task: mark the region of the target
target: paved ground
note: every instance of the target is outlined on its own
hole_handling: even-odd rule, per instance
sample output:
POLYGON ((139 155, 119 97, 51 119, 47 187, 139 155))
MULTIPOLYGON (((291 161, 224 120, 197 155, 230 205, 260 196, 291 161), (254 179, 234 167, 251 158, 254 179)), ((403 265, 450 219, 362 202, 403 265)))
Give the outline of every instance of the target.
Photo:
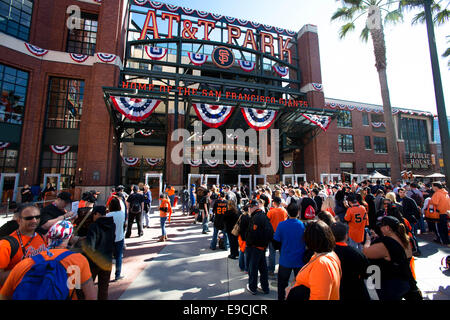
MULTIPOLYGON (((137 228, 134 226, 132 237, 126 240, 126 249, 124 253, 123 270, 124 279, 110 284, 110 300, 243 300, 273 300, 277 298, 276 280, 269 280, 271 292, 267 295, 260 294, 253 296, 244 290, 249 276, 239 270, 238 261, 227 259, 228 252, 220 249, 213 251, 209 248, 212 232, 206 235, 201 234, 201 224, 192 224, 194 218, 184 216, 177 210, 172 217, 172 221, 167 227, 169 242, 157 242, 160 235, 159 217, 158 213, 151 215, 150 228, 144 230, 144 237, 137 237, 137 228)), ((418 237, 422 255, 415 260, 418 285, 422 291, 425 299, 436 300, 450 300, 450 271, 442 271, 440 267, 442 258, 450 254, 450 248, 433 243, 431 234, 426 234, 418 237)), ((2 214, 0 225, 7 221, 2 214)))

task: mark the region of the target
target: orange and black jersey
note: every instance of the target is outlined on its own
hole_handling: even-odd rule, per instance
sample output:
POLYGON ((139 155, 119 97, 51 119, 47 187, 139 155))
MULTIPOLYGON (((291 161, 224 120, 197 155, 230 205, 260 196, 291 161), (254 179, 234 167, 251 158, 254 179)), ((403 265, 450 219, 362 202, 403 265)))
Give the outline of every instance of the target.
POLYGON ((227 209, 227 202, 228 201, 219 199, 215 203, 213 208, 214 218, 214 226, 216 229, 223 230, 225 226, 224 225, 224 219, 225 213, 227 209))

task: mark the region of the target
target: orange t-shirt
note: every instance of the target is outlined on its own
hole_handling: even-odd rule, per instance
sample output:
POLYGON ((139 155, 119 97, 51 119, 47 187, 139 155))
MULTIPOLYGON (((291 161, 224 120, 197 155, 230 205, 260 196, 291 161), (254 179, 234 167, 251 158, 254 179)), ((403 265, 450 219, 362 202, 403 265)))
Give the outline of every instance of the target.
POLYGON ((171 196, 175 194, 175 188, 173 187, 169 188, 171 189, 167 188, 166 191, 169 197, 170 196, 171 196))
POLYGON ((341 276, 341 263, 336 253, 332 251, 332 252, 322 255, 315 254, 311 257, 310 262, 303 267, 297 274, 294 287, 297 286, 304 285, 310 289, 310 300, 340 300, 339 292, 341 276))
POLYGON ((238 239, 239 247, 240 251, 244 253, 246 248, 246 240, 245 242, 239 234, 238 239))
POLYGON ((167 212, 160 210, 160 217, 167 217, 167 214, 169 214, 169 221, 170 223, 170 219, 172 212, 171 204, 170 204, 169 200, 165 199, 162 199, 159 208, 164 207, 168 208, 168 210, 167 212))
POLYGON ((325 210, 332 214, 333 217, 335 217, 335 213, 333 209, 334 208, 328 208, 325 210))
MULTIPOLYGON (((35 264, 32 258, 27 258, 18 263, 11 272, 0 291, 0 296, 11 298, 13 295, 14 291, 28 270, 35 264)), ((61 263, 66 269, 70 266, 78 266, 80 273, 78 280, 75 274, 76 268, 73 268, 73 272, 68 274, 69 280, 79 281, 81 286, 85 284, 92 277, 88 261, 81 253, 74 253, 61 260, 61 263)), ((52 260, 68 249, 50 249, 50 252, 54 254, 50 258, 47 251, 41 253, 45 260, 52 260)), ((68 292, 71 297, 73 289, 68 292)), ((73 300, 77 299, 75 293, 73 296, 73 300)))
POLYGON ((287 211, 283 208, 271 208, 267 214, 267 217, 270 221, 272 225, 274 232, 275 232, 277 227, 279 223, 286 220, 287 218, 287 211))
POLYGON ((6 240, 0 240, 0 269, 10 270, 23 259, 23 257, 27 258, 38 254, 41 252, 46 250, 46 243, 43 238, 39 234, 35 234, 34 238, 21 234, 22 243, 25 248, 25 252, 23 252, 20 243, 17 231, 14 231, 10 236, 14 237, 18 241, 19 245, 18 251, 12 259, 10 259, 11 249, 10 243, 6 240), (30 243, 30 239, 32 239, 30 243))
POLYGON ((365 232, 364 228, 368 225, 368 221, 367 212, 364 206, 358 205, 360 206, 353 206, 347 209, 346 216, 345 214, 344 220, 348 222, 349 226, 349 238, 358 243, 361 243, 364 239, 364 232, 365 232))

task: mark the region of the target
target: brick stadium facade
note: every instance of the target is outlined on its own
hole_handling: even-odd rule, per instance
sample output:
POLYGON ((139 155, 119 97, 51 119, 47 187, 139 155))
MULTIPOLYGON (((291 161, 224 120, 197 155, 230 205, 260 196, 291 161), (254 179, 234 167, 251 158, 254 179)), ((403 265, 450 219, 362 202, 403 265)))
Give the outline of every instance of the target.
MULTIPOLYGON (((204 167, 196 168, 185 165, 174 165, 168 159, 175 143, 169 139, 173 128, 183 128, 195 114, 179 112, 168 99, 155 111, 163 120, 162 140, 152 144, 126 140, 112 119, 114 110, 108 109, 108 97, 104 88, 117 88, 130 79, 125 71, 136 63, 128 54, 127 33, 130 15, 130 2, 123 0, 85 0, 79 1, 21 0, 19 7, 10 2, 9 8, 12 18, 0 24, 0 55, 2 102, 3 106, 0 124, 1 158, 2 187, 4 191, 15 186, 42 184, 47 177, 59 182, 59 189, 70 189, 78 199, 82 191, 94 188, 102 192, 100 198, 104 199, 113 185, 143 182, 146 173, 162 174, 164 181, 177 187, 187 184, 186 174, 205 174, 219 172, 223 178, 230 179, 229 170, 215 171, 204 167), (135 169, 123 164, 122 157, 158 158, 166 159, 158 166, 148 167, 142 163, 135 169), (75 12, 67 9, 74 4, 81 12, 81 24, 70 31, 67 24, 75 12), (64 153, 58 154, 52 146, 60 146, 64 153)), ((364 149, 365 136, 383 137, 384 133, 370 125, 381 121, 369 121, 369 125, 362 125, 362 112, 351 111, 351 128, 338 126, 339 116, 325 133, 303 120, 298 126, 308 128, 296 137, 300 142, 291 145, 283 144, 279 158, 293 164, 288 168, 280 167, 279 173, 268 178, 269 183, 279 181, 283 174, 306 174, 308 180, 320 181, 322 173, 339 173, 367 174, 389 161, 377 139, 377 151, 364 149), (344 149, 339 151, 339 135, 352 135, 353 152, 348 147, 349 137, 345 137, 344 149)), ((325 98, 322 86, 317 27, 305 24, 299 32, 293 34, 290 49, 296 69, 291 69, 287 81, 291 80, 289 89, 308 105, 308 109, 319 114, 326 112, 334 118, 340 109, 330 103, 351 103, 325 98)), ((408 117, 425 120, 428 137, 426 148, 405 145, 405 140, 398 141, 404 169, 411 160, 410 154, 422 153, 431 160, 436 151, 432 136, 432 115, 408 115, 408 117)), ((259 174, 261 166, 255 165, 249 169, 241 168, 235 171, 244 174, 259 174)), ((418 174, 436 172, 436 165, 421 164, 418 174)), ((133 5, 157 5, 143 0, 134 0, 133 5)), ((268 57, 263 43, 264 54, 253 52, 254 56, 268 57)), ((202 69, 194 67, 193 75, 202 75, 202 69)), ((285 51, 278 53, 278 63, 284 59, 285 51)), ((159 71, 164 72, 170 68, 162 63, 159 71)), ((152 77, 152 71, 145 67, 146 77, 152 77)), ((265 41, 262 30, 254 32, 265 41)), ((234 176, 228 183, 238 183, 234 176)), ((278 106, 283 114, 290 112, 278 106)), ((133 126, 133 135, 140 128, 133 126)), ((275 123, 274 127, 282 128, 282 124, 275 123)), ((268 79, 276 83, 272 74, 268 79)), ((217 74, 225 71, 216 68, 217 74)), ((245 106, 237 102, 237 108, 245 106)), ((424 157, 416 154, 415 159, 424 157)), ((261 78, 267 76, 261 72, 261 78)))

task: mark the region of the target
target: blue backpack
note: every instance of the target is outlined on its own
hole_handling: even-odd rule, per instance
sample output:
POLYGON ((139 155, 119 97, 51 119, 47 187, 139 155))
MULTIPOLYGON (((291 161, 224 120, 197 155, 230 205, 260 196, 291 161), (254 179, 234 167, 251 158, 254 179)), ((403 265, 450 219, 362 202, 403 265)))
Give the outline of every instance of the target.
POLYGON ((60 254, 59 256, 52 260, 45 260, 41 254, 32 257, 35 263, 31 268, 24 276, 19 284, 16 288, 13 295, 13 300, 65 300, 69 298, 69 289, 67 283, 68 278, 66 269, 60 262, 60 261, 75 252, 67 251, 60 254))

